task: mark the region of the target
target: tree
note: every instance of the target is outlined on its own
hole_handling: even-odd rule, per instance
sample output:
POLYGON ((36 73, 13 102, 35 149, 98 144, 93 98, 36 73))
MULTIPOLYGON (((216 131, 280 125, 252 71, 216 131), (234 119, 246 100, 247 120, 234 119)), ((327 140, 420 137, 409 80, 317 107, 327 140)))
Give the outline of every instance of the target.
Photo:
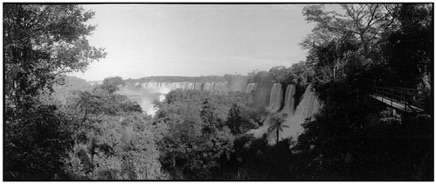
POLYGON ((317 24, 310 35, 308 35, 301 45, 305 48, 311 49, 314 46, 319 46, 346 35, 356 38, 362 46, 363 54, 368 54, 370 48, 374 48, 374 45, 381 36, 384 30, 393 29, 396 25, 395 11, 399 6, 395 4, 341 4, 342 12, 332 11, 325 11, 324 9, 325 5, 314 5, 306 6, 303 10, 303 14, 308 22, 314 22, 317 24))
POLYGON ((287 68, 283 66, 278 66, 271 68, 269 71, 272 77, 275 82, 282 82, 286 83, 285 79, 286 80, 291 80, 296 77, 295 76, 295 75, 290 68, 287 68))
POLYGON ((304 8, 303 13, 308 21, 318 23, 311 33, 302 44, 303 47, 309 49, 309 54, 307 58, 308 65, 312 66, 316 74, 314 82, 317 84, 326 84, 340 80, 344 80, 348 76, 366 75, 370 73, 376 74, 376 76, 367 75, 370 77, 365 83, 373 83, 386 72, 380 72, 383 64, 383 56, 381 53, 382 40, 383 36, 393 30, 398 29, 399 23, 397 13, 400 5, 396 4, 341 4, 341 11, 324 11, 324 5, 311 5, 304 8))
POLYGON ((42 5, 20 4, 4 4, 4 62, 5 68, 4 79, 5 107, 4 174, 6 180, 45 180, 63 177, 62 168, 62 160, 65 156, 67 150, 71 148, 70 130, 66 128, 69 120, 63 117, 62 113, 55 112, 56 106, 42 104, 39 100, 40 94, 47 89, 52 92, 52 87, 60 75, 73 71, 84 71, 89 63, 105 56, 103 49, 98 49, 89 45, 86 38, 96 27, 84 24, 95 14, 91 11, 86 12, 79 5, 42 5))
POLYGON ((399 24, 396 13, 399 6, 398 4, 340 4, 341 10, 337 11, 328 11, 324 10, 325 5, 311 5, 304 8, 303 14, 308 22, 315 22, 317 25, 301 44, 304 48, 309 49, 309 54, 306 59, 309 65, 313 66, 316 74, 316 80, 322 83, 326 83, 330 81, 335 81, 338 77, 341 78, 348 72, 350 67, 362 67, 359 65, 378 65, 382 62, 383 58, 380 53, 382 36, 391 30, 396 30, 399 24))
POLYGON ((142 111, 141 107, 136 103, 129 101, 126 96, 111 93, 108 91, 101 91, 98 87, 91 92, 86 91, 82 92, 78 92, 78 96, 72 99, 72 105, 71 109, 76 109, 76 115, 75 119, 79 121, 78 125, 82 128, 88 129, 92 128, 92 124, 97 121, 101 120, 102 117, 107 116, 120 116, 129 113, 136 112, 141 113, 142 111))
POLYGON ((118 86, 121 85, 125 85, 125 84, 121 77, 117 76, 116 77, 112 77, 106 78, 104 79, 102 88, 106 89, 109 93, 112 93, 116 91, 117 90, 119 90, 118 86))
POLYGON ((207 98, 203 100, 202 106, 203 104, 202 109, 200 115, 200 116, 205 124, 212 124, 215 120, 213 106, 208 102, 211 101, 207 98))
POLYGON ((73 71, 84 71, 89 63, 105 56, 103 49, 98 49, 89 45, 86 36, 89 36, 96 27, 84 23, 93 17, 94 13, 89 11, 85 13, 84 9, 76 5, 38 5, 16 4, 5 4, 4 22, 5 76, 5 88, 6 104, 17 105, 32 102, 32 97, 38 95, 38 91, 44 88, 50 88, 56 76, 73 71))
POLYGON ((235 135, 241 133, 240 127, 242 123, 243 120, 241 116, 240 117, 240 112, 239 107, 235 104, 234 103, 232 107, 229 111, 228 117, 226 123, 229 128, 230 128, 231 132, 235 135))
POLYGON ((417 88, 419 85, 422 90, 423 88, 431 89, 432 80, 431 70, 433 63, 433 37, 434 39, 432 8, 433 10, 433 5, 429 4, 402 4, 397 13, 398 20, 400 23, 398 30, 393 30, 390 34, 386 34, 386 38, 383 44, 383 50, 389 69, 393 71, 392 79, 384 82, 403 87, 417 88))
POLYGON ((160 165, 157 158, 158 152, 155 143, 157 137, 152 126, 150 117, 142 113, 142 110, 138 104, 133 103, 125 96, 114 93, 110 93, 106 89, 102 89, 101 86, 96 86, 94 90, 90 91, 81 91, 75 96, 69 99, 69 109, 73 109, 74 112, 70 114, 71 119, 75 119, 77 122, 72 136, 75 142, 74 148, 70 152, 66 162, 68 163, 66 169, 70 177, 74 179, 109 180, 157 179, 161 177, 164 177, 160 171, 160 165))
POLYGON ((66 153, 72 146, 71 133, 67 125, 69 121, 63 117, 61 113, 54 113, 55 105, 42 105, 41 106, 27 110, 24 112, 15 112, 21 117, 13 117, 9 116, 5 117, 6 121, 4 135, 5 133, 4 148, 4 162, 3 175, 5 180, 48 180, 66 178, 63 172, 63 166, 62 159, 66 157, 66 153))
POLYGON ((309 85, 309 83, 313 82, 313 78, 315 74, 314 69, 313 71, 313 66, 310 66, 310 63, 304 62, 305 61, 300 61, 300 62, 293 64, 290 68, 294 74, 291 84, 298 85, 304 88, 309 85))
POLYGON ((218 129, 222 127, 222 124, 220 119, 216 117, 215 112, 215 107, 208 101, 211 101, 207 98, 203 101, 202 108, 200 114, 200 116, 203 121, 203 128, 202 130, 204 134, 211 135, 215 134, 217 130, 218 129))
POLYGON ((282 117, 274 116, 271 119, 271 123, 269 128, 268 129, 268 133, 271 134, 275 129, 277 138, 276 141, 276 145, 279 141, 279 134, 282 130, 283 131, 282 127, 289 128, 289 126, 288 125, 284 125, 282 124, 286 121, 282 117))
MULTIPOLYGON (((318 23, 318 28, 313 31, 312 38, 322 35, 335 35, 319 42, 306 42, 310 49, 308 59, 309 64, 313 66, 316 73, 316 79, 312 85, 323 104, 322 110, 312 120, 306 121, 303 125, 305 131, 299 136, 297 146, 292 150, 307 162, 301 165, 306 168, 308 172, 314 171, 328 174, 327 179, 332 176, 336 179, 355 180, 370 178, 386 178, 404 180, 425 174, 428 179, 432 177, 430 173, 433 166, 422 164, 428 155, 432 154, 430 143, 432 139, 425 139, 415 142, 413 136, 403 137, 398 135, 425 135, 410 129, 419 128, 405 125, 417 120, 421 116, 404 118, 401 123, 397 120, 386 120, 382 117, 378 120, 376 125, 369 125, 373 120, 369 120, 371 116, 382 116, 381 112, 385 107, 372 102, 366 99, 374 84, 383 85, 400 85, 410 87, 416 87, 421 77, 425 76, 425 65, 429 66, 432 61, 427 53, 431 53, 433 42, 426 39, 432 38, 433 21, 430 15, 431 5, 413 4, 370 5, 360 4, 358 5, 341 5, 345 11, 346 19, 339 18, 336 12, 326 12, 316 6, 310 7, 305 11, 311 13, 309 18, 318 23), (387 137, 384 142, 373 141, 372 137, 387 137), (374 167, 375 162, 382 162, 389 163, 382 167, 374 167), (390 155, 385 158, 378 157, 379 153, 390 155), (415 168, 405 170, 401 168, 415 168), (422 65, 416 64, 422 62, 422 65)), ((426 127, 432 124, 423 123, 426 127)))
POLYGON ((359 52, 359 47, 357 43, 352 39, 348 36, 344 36, 339 39, 331 41, 329 43, 322 46, 314 46, 310 52, 311 52, 307 59, 310 59, 310 63, 314 65, 315 73, 315 78, 320 82, 326 83, 330 81, 334 81, 345 76, 347 67, 351 66, 352 62, 364 60, 359 52))
POLYGON ((167 129, 162 132, 162 138, 159 139, 158 145, 161 155, 160 159, 163 170, 169 173, 173 179, 204 180, 216 179, 219 174, 225 170, 224 163, 228 162, 232 149, 233 136, 229 128, 224 124, 230 110, 235 102, 241 103, 241 106, 248 104, 250 99, 247 94, 240 93, 231 93, 228 95, 212 95, 203 91, 193 90, 174 90, 167 95, 165 101, 161 103, 155 119, 157 125, 161 124, 166 125, 167 129))

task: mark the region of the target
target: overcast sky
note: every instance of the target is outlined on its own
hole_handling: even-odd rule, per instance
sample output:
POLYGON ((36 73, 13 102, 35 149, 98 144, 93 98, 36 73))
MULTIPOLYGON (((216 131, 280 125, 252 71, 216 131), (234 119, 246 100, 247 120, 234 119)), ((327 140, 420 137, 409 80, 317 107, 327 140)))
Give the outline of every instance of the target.
POLYGON ((99 25, 89 39, 91 45, 106 48, 107 57, 89 65, 88 70, 84 73, 78 73, 74 75, 87 80, 102 80, 107 77, 120 76, 124 79, 131 78, 139 78, 147 76, 198 76, 203 75, 246 74, 256 69, 261 70, 268 70, 275 66, 283 65, 288 67, 297 62, 305 59, 306 53, 299 44, 305 35, 309 34, 314 25, 306 22, 302 14, 302 10, 305 5, 298 4, 240 5, 219 5, 215 4, 203 5, 173 4, 123 4, 109 5, 102 4, 98 5, 83 5, 84 8, 95 11, 95 18, 88 22, 99 25))

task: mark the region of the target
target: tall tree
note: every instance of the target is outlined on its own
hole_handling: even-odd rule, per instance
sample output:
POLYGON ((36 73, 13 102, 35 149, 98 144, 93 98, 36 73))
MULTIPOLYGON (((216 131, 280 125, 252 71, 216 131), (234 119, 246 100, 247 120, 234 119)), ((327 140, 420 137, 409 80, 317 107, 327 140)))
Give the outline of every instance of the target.
POLYGON ((383 62, 383 57, 381 53, 381 43, 383 36, 393 30, 397 30, 400 25, 397 14, 400 4, 342 4, 340 5, 331 5, 330 9, 338 9, 335 11, 325 11, 325 5, 311 5, 304 8, 303 13, 307 21, 317 23, 313 30, 301 44, 304 48, 309 49, 309 55, 307 56, 308 64, 315 66, 316 76, 317 82, 326 83, 347 75, 351 71, 351 67, 363 69, 367 66, 372 65, 379 65, 383 62))
POLYGON ((232 108, 229 111, 229 112, 226 123, 229 128, 230 128, 231 132, 235 135, 241 133, 240 127, 242 123, 242 116, 241 118, 239 107, 236 105, 238 104, 233 104, 232 108))
POLYGON ((90 35, 96 26, 84 24, 95 14, 92 12, 87 12, 79 6, 71 4, 67 5, 39 5, 17 4, 4 4, 4 36, 5 88, 6 104, 17 105, 31 102, 33 97, 37 95, 40 89, 46 88, 50 88, 56 76, 67 72, 78 71, 84 71, 89 63, 105 56, 103 49, 98 49, 89 45, 86 37, 90 35))
POLYGON ((341 37, 347 35, 354 37, 362 46, 362 50, 364 54, 368 54, 369 48, 374 46, 374 43, 380 38, 383 33, 383 30, 395 28, 396 24, 395 11, 399 6, 395 4, 341 4, 340 7, 343 8, 339 11, 325 11, 324 9, 325 5, 312 5, 308 6, 303 9, 303 14, 308 22, 313 22, 317 24, 312 31, 301 44, 305 48, 311 48, 314 46, 319 46, 328 43, 333 40, 341 37))
POLYGON ((65 151, 71 147, 69 130, 65 128, 68 121, 62 115, 55 112, 56 107, 52 105, 44 105, 40 103, 38 97, 44 89, 51 89, 58 76, 73 71, 84 71, 89 63, 105 56, 103 49, 98 49, 89 45, 86 37, 90 35, 95 28, 95 26, 85 24, 95 13, 87 11, 77 5, 70 4, 66 5, 4 4, 4 17, 3 21, 4 31, 4 64, 5 68, 4 79, 5 106, 4 175, 5 180, 24 180, 53 179, 61 177, 62 172, 62 159, 65 155, 65 151))

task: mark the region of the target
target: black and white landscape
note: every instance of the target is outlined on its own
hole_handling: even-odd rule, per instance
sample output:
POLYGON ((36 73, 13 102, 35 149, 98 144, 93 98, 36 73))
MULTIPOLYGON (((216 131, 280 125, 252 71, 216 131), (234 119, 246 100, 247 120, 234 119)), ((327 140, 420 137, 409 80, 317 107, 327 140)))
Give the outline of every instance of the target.
POLYGON ((262 4, 236 3, 86 4, 46 4, 3 3, 3 88, 3 180, 180 180, 341 181, 434 181, 434 122, 433 117, 434 4, 262 4))

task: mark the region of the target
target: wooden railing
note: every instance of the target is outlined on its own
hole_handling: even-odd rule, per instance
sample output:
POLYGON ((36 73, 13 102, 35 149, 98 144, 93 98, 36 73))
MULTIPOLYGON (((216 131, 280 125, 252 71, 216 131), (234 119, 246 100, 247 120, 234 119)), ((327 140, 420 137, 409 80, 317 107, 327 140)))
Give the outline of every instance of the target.
POLYGON ((418 108, 419 109, 422 109, 424 105, 422 102, 418 102, 420 98, 419 91, 415 89, 396 87, 386 87, 374 86, 373 91, 374 89, 373 93, 378 95, 378 96, 382 97, 382 101, 383 103, 385 99, 390 102, 392 107, 394 102, 400 103, 404 106, 404 111, 410 110, 416 112, 418 108))

